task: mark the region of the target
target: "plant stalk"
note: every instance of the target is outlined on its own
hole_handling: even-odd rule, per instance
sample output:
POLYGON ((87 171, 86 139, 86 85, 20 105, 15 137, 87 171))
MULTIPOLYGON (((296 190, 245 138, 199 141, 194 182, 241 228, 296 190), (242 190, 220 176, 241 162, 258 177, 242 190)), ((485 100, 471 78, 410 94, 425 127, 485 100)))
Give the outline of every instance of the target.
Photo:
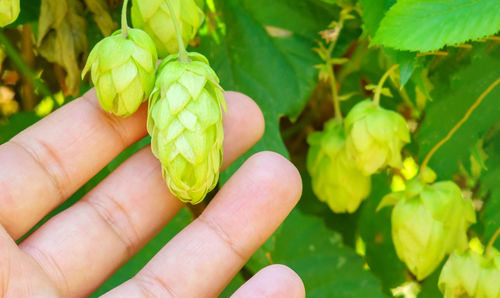
POLYGON ((172 19, 176 33, 178 43, 179 51, 179 61, 182 62, 190 62, 190 60, 183 41, 181 32, 180 28, 179 20, 176 15, 171 0, 166 1, 166 2, 172 19))
POLYGON ((31 69, 23 60, 19 54, 17 49, 14 47, 3 33, 4 32, 0 31, 0 45, 3 45, 6 53, 17 67, 28 79, 32 81, 34 85, 43 96, 52 98, 56 102, 51 92, 47 86, 45 86, 41 79, 39 79, 37 75, 31 69))
POLYGON ((378 106, 380 103, 380 101, 382 89, 386 81, 394 70, 400 66, 398 65, 393 65, 383 76, 379 82, 375 90, 375 93, 373 101, 374 105, 378 106))
MULTIPOLYGON (((35 59, 33 51, 32 31, 30 23, 23 25, 22 30, 22 37, 21 42, 22 54, 23 60, 28 68, 33 69, 35 63, 35 59)), ((23 74, 22 91, 22 105, 24 110, 30 111, 34 109, 36 105, 36 98, 35 98, 33 81, 30 79, 28 74, 23 74)))
POLYGON ((485 251, 486 255, 488 255, 492 248, 494 244, 496 239, 500 236, 500 229, 499 227, 491 238, 488 243, 485 251))
POLYGON ((127 16, 128 0, 124 0, 122 8, 121 22, 122 32, 122 36, 125 38, 129 37, 128 36, 128 29, 129 29, 127 20, 127 16))
POLYGON ((334 116, 338 123, 342 123, 343 119, 343 118, 340 106, 340 100, 339 100, 337 84, 335 75, 332 64, 329 60, 328 62, 328 71, 331 91, 334 108, 334 116))

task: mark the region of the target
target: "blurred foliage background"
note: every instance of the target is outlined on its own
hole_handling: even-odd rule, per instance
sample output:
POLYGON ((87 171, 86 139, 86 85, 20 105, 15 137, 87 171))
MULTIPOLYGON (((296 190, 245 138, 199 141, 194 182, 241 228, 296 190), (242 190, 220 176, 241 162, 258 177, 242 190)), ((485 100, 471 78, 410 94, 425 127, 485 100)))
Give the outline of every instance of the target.
MULTIPOLYGON (((290 158, 301 171, 304 184, 304 194, 299 204, 286 221, 234 279, 221 296, 226 297, 262 267, 272 263, 285 263, 303 278, 309 297, 381 297, 393 295, 391 290, 413 279, 395 253, 391 238, 390 209, 374 212, 381 199, 398 181, 391 178, 394 173, 384 172, 374 177, 372 194, 356 213, 348 215, 335 214, 314 196, 305 166, 308 134, 321 128, 333 115, 329 85, 318 79, 318 66, 323 63, 315 49, 332 33, 332 22, 339 19, 342 5, 356 7, 338 35, 332 57, 343 58, 343 62, 334 68, 339 93, 345 96, 341 109, 346 112, 356 103, 373 95, 368 86, 375 84, 391 65, 400 64, 400 71, 391 77, 389 87, 392 98, 384 99, 382 105, 400 112, 406 119, 413 133, 413 142, 405 150, 404 155, 410 160, 420 160, 458 121, 483 90, 500 75, 500 38, 494 36, 432 52, 409 52, 381 46, 369 46, 386 12, 396 0, 377 0, 341 1, 340 5, 334 5, 335 0, 210 0, 205 7, 207 19, 197 38, 190 46, 208 57, 218 74, 225 89, 243 92, 255 99, 266 117, 266 134, 259 143, 222 174, 222 182, 226 181, 250 154, 263 150, 272 150, 290 158)), ((21 0, 21 13, 17 21, 0 31, 0 145, 19 132, 90 89, 89 81, 81 80, 80 73, 90 49, 100 40, 118 28, 121 0, 21 0)), ((490 94, 462 128, 434 157, 430 165, 441 179, 453 179, 474 202, 479 215, 479 221, 471 231, 471 236, 487 241, 500 225, 500 146, 499 89, 490 94)), ((185 208, 155 239, 104 284, 94 295, 102 294, 131 277, 173 236, 192 220, 192 214, 185 208)), ((42 222, 72 205, 132 154, 150 142, 145 138, 125 151, 42 222)), ((420 297, 441 297, 437 285, 439 270, 423 282, 420 297)))

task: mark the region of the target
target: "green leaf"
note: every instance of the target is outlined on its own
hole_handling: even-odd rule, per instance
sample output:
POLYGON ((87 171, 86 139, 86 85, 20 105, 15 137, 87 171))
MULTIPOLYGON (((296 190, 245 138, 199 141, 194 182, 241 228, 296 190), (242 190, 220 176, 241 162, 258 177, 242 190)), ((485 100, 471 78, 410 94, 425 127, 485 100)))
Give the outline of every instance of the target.
POLYGON ((390 293, 390 289, 400 286, 405 281, 406 265, 401 262, 397 256, 392 239, 391 220, 392 208, 384 208, 376 212, 377 207, 385 195, 391 191, 389 185, 388 177, 384 175, 377 175, 373 177, 372 183, 373 187, 371 196, 368 199, 362 206, 360 221, 360 234, 366 245, 366 260, 373 274, 381 280, 386 293, 390 293))
MULTIPOLYGON (((471 64, 452 75, 448 86, 441 81, 432 94, 434 100, 428 104, 425 117, 416 140, 419 145, 419 158, 421 162, 424 157, 463 117, 470 107, 487 87, 500 77, 500 66, 499 49, 487 55, 483 48, 472 53, 471 64)), ((450 179, 458 170, 460 161, 467 163, 473 148, 482 137, 496 124, 500 123, 498 116, 500 109, 498 102, 500 95, 500 88, 496 87, 483 101, 459 130, 454 135, 450 140, 439 149, 430 161, 430 166, 438 175, 439 179, 450 179)), ((447 63, 456 64, 456 60, 450 58, 447 63)))
MULTIPOLYGON (((480 221, 484 226, 483 243, 487 243, 500 226, 500 186, 499 182, 500 172, 500 146, 500 131, 497 130, 493 137, 489 142, 485 150, 488 157, 486 161, 487 170, 483 172, 480 179, 481 181, 481 192, 484 193, 487 199, 482 213, 480 213, 480 221)), ((500 250, 500 239, 496 239, 495 246, 500 250)))
POLYGON ((445 257, 445 258, 439 267, 429 276, 423 281, 421 288, 421 290, 417 297, 422 298, 442 298, 443 296, 438 287, 438 282, 439 278, 442 268, 446 261, 447 261, 448 257, 445 257))
POLYGON ((0 145, 8 141, 23 130, 40 120, 40 117, 33 112, 23 112, 12 115, 5 123, 0 123, 0 145))
POLYGON ((40 8, 41 0, 21 0, 20 3, 20 12, 19 16, 16 21, 6 27, 9 28, 15 28, 21 25, 28 23, 35 22, 38 18, 40 12, 40 8))
POLYGON ((242 286, 246 281, 242 275, 241 273, 238 273, 231 281, 226 287, 222 293, 217 297, 221 298, 228 298, 242 286))
POLYGON ((497 0, 406 0, 398 2, 388 11, 379 28, 372 43, 402 50, 427 52, 437 50, 447 45, 454 45, 481 38, 494 34, 500 30, 500 6, 497 0))
POLYGON ((326 228, 321 219, 303 215, 299 210, 294 210, 276 233, 275 245, 269 253, 273 262, 287 265, 295 271, 302 279, 305 285, 308 297, 385 297, 381 290, 381 285, 369 272, 363 269, 364 263, 361 257, 355 253, 352 249, 345 247, 339 234, 326 228))
POLYGON ((399 51, 387 48, 385 48, 384 51, 389 57, 394 64, 398 64, 400 65, 399 69, 400 73, 400 88, 403 88, 410 79, 415 71, 417 64, 417 58, 415 53, 404 51, 399 51))
POLYGON ((238 168, 249 154, 264 150, 270 150, 288 156, 279 131, 279 119, 285 115, 295 119, 299 116, 316 85, 317 79, 317 71, 313 66, 319 63, 319 59, 312 49, 315 45, 314 39, 319 37, 318 32, 326 28, 333 18, 328 4, 312 1, 281 0, 277 1, 253 0, 220 0, 215 3, 226 30, 219 30, 211 35, 202 36, 200 51, 208 57, 212 65, 220 77, 222 86, 227 90, 240 91, 252 97, 258 104, 263 112, 266 122, 266 131, 262 140, 251 152, 233 164, 223 176, 224 181, 238 168))
POLYGON ((364 24, 364 28, 368 33, 372 38, 376 33, 379 27, 381 21, 385 15, 386 11, 390 9, 396 2, 396 0, 360 0, 359 2, 363 11, 362 17, 364 24))

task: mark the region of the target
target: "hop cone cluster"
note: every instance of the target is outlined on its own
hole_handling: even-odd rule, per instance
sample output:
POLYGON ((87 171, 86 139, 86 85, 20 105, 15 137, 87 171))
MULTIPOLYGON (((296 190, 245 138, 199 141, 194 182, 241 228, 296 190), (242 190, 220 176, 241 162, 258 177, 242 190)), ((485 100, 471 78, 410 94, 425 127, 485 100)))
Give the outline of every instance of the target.
POLYGON ((3 27, 8 25, 14 22, 17 18, 20 12, 20 0, 0 0, 0 27, 3 27))
POLYGON ((446 263, 441 272, 438 285, 445 298, 465 297, 500 298, 500 254, 496 249, 492 248, 488 256, 484 256, 473 251, 469 250, 463 253, 457 252, 453 253, 446 263))
POLYGON ((132 5, 131 16, 134 27, 144 30, 151 36, 156 45, 160 57, 165 57, 170 54, 175 54, 178 50, 178 43, 176 38, 176 34, 173 22, 166 1, 170 1, 173 6, 176 15, 179 19, 181 28, 180 31, 185 45, 194 38, 204 19, 204 14, 197 4, 195 0, 151 0, 147 1, 137 0, 133 0, 132 5))
POLYGON ((343 126, 333 119, 326 123, 324 131, 315 133, 309 136, 308 141, 311 146, 307 158, 307 167, 312 179, 313 190, 320 200, 327 203, 334 212, 341 213, 347 212, 351 213, 357 210, 360 204, 370 194, 371 182, 370 177, 364 175, 356 166, 354 162, 347 153, 345 145, 345 138, 343 126))
POLYGON ((389 110, 386 110, 377 105, 374 105, 369 99, 354 106, 345 120, 347 141, 347 150, 355 160, 357 165, 365 175, 371 175, 388 165, 395 167, 401 167, 401 150, 404 145, 410 141, 410 134, 405 119, 397 113, 389 110))
POLYGON ((129 29, 127 38, 122 35, 121 30, 117 31, 113 35, 102 40, 94 47, 90 54, 86 65, 83 71, 83 77, 90 69, 93 83, 94 83, 99 101, 104 110, 115 114, 122 117, 129 116, 135 112, 144 101, 146 101, 153 89, 155 80, 155 71, 157 60, 157 54, 155 46, 148 34, 141 30, 137 29, 129 29))
POLYGON ((218 84, 218 78, 215 73, 210 67, 206 58, 200 54, 190 52, 189 57, 192 61, 188 63, 178 61, 178 55, 172 55, 162 62, 151 99, 148 120, 148 131, 152 138, 152 150, 156 157, 161 161, 163 174, 170 189, 180 200, 194 204, 201 202, 209 191, 217 185, 222 158, 223 127, 222 122, 222 108, 226 109, 225 102, 222 91, 218 84))
POLYGON ((394 200, 396 196, 398 201, 392 212, 392 235, 398 257, 406 264, 411 272, 421 281, 436 269, 446 255, 457 249, 463 250, 467 248, 467 237, 466 232, 469 226, 476 221, 475 213, 471 201, 464 199, 458 186, 450 181, 438 182, 430 185, 426 185, 416 179, 408 181, 407 188, 404 192, 392 193, 383 200, 394 200))

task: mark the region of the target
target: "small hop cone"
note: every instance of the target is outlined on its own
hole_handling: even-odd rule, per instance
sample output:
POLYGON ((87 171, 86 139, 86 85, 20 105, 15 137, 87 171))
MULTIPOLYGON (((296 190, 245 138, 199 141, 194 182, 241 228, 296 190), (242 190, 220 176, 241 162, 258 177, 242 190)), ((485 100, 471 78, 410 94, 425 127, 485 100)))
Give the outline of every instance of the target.
POLYGON ((307 167, 312 179, 313 191, 320 200, 327 203, 332 210, 337 213, 352 213, 356 211, 363 200, 367 198, 370 192, 371 184, 370 177, 363 174, 356 166, 354 162, 346 152, 345 143, 345 138, 343 126, 332 119, 325 126, 324 131, 315 133, 309 136, 308 140, 310 147, 307 158, 307 167))
POLYGON ((206 58, 199 53, 189 53, 190 62, 178 62, 178 55, 171 55, 161 63, 155 86, 155 90, 151 96, 148 120, 148 131, 152 138, 152 150, 154 154, 161 162, 164 177, 170 189, 181 201, 196 204, 202 201, 208 193, 217 185, 222 159, 222 145, 224 136, 222 118, 222 109, 226 110, 226 105, 217 75, 210 67, 206 58))
POLYGON ((445 298, 466 297, 500 298, 500 254, 496 249, 492 248, 491 253, 486 256, 481 255, 475 251, 469 250, 465 252, 454 252, 449 258, 442 270, 439 279, 438 285, 445 298))
POLYGON ((144 31, 137 29, 129 29, 127 38, 122 36, 121 30, 116 31, 113 35, 105 38, 98 43, 93 49, 90 54, 82 74, 83 77, 90 69, 92 80, 97 92, 97 96, 102 107, 106 111, 122 117, 129 116, 136 112, 140 105, 147 100, 153 89, 155 80, 155 71, 157 60, 157 53, 153 42, 149 36, 144 31))
POLYGON ((388 165, 399 168, 402 164, 401 149, 405 144, 410 142, 410 133, 406 121, 402 116, 395 112, 387 110, 373 104, 369 99, 356 105, 350 112, 345 120, 347 143, 347 150, 354 158, 358 166, 365 175, 370 175, 375 173, 388 165))
POLYGON ((450 181, 438 182, 431 185, 425 185, 417 179, 408 182, 406 191, 392 194, 387 197, 399 196, 401 198, 392 211, 392 237, 398 256, 408 267, 418 280, 422 280, 434 271, 446 255, 452 252, 456 249, 463 250, 467 248, 467 237, 466 233, 469 226, 476 221, 475 212, 471 201, 463 198, 461 191, 457 185, 450 181))
POLYGON ((0 27, 3 27, 8 25, 12 23, 18 18, 20 11, 20 0, 0 0, 0 27))
POLYGON ((176 16, 180 21, 180 28, 182 39, 186 46, 195 36, 204 19, 204 13, 197 4, 195 0, 151 0, 147 1, 137 0, 132 0, 131 16, 132 22, 134 27, 146 31, 152 38, 158 50, 159 56, 163 58, 170 54, 178 53, 178 44, 174 24, 167 5, 166 1, 170 1, 173 6, 176 16))

